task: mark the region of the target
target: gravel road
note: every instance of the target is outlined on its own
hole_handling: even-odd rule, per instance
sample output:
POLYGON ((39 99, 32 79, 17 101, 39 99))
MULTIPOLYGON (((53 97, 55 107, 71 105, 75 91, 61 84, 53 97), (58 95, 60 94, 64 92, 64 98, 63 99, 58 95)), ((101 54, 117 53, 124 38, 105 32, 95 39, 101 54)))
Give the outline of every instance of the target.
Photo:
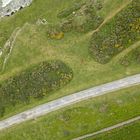
POLYGON ((82 91, 66 96, 55 100, 42 105, 40 105, 36 107, 11 117, 4 120, 0 121, 0 130, 10 127, 14 125, 19 124, 25 121, 33 119, 59 109, 73 104, 77 102, 79 102, 83 100, 87 100, 87 99, 103 95, 103 94, 110 93, 113 91, 115 91, 129 87, 140 84, 140 74, 136 74, 138 75, 131 76, 123 79, 118 80, 105 84, 98 86, 82 91))

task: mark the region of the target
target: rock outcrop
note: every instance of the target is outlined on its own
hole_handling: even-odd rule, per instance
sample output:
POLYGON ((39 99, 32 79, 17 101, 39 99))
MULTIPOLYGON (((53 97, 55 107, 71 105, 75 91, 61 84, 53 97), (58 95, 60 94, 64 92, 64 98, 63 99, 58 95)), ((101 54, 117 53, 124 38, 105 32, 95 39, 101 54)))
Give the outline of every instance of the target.
POLYGON ((11 2, 10 2, 5 6, 3 8, 3 4, 2 0, 0 0, 0 17, 9 16, 13 14, 19 10, 30 5, 31 4, 33 0, 11 0, 11 2))

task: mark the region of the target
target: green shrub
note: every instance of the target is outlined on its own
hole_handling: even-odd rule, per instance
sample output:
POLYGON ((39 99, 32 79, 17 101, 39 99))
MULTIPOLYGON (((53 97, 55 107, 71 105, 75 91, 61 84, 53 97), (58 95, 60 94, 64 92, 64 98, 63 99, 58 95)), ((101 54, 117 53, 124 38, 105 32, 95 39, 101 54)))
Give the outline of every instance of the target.
POLYGON ((47 34, 50 39, 62 40, 60 39, 64 38, 64 31, 63 33, 59 27, 59 25, 55 26, 57 25, 53 26, 48 26, 47 30, 47 34))
MULTIPOLYGON (((81 3, 77 4, 77 8, 78 7, 75 11, 73 7, 68 9, 68 10, 65 11, 70 11, 71 12, 66 12, 64 13, 69 13, 64 15, 66 16, 60 16, 63 18, 61 22, 60 27, 63 32, 67 32, 73 30, 80 32, 85 32, 96 29, 103 21, 103 18, 99 16, 97 11, 101 9, 99 8, 102 8, 102 3, 98 1, 88 0, 87 2, 83 4, 84 3, 80 4, 81 3)), ((64 12, 64 11, 63 10, 62 14, 64 12)))
POLYGON ((51 39, 60 40, 64 38, 64 33, 61 29, 59 24, 55 25, 48 25, 47 28, 46 33, 47 31, 47 36, 51 39))
POLYGON ((55 25, 49 25, 48 28, 47 32, 48 36, 52 39, 61 39, 64 37, 64 33, 67 32, 72 31, 83 32, 87 32, 91 30, 95 30, 103 21, 103 19, 98 13, 98 9, 99 11, 102 7, 102 2, 99 0, 87 0, 89 1, 76 3, 71 7, 69 7, 69 8, 62 11, 57 15, 61 19, 59 23, 55 25))
POLYGON ((127 48, 127 47, 131 45, 136 41, 140 39, 140 0, 133 0, 130 4, 113 18, 110 22, 105 24, 100 30, 100 31, 92 35, 91 44, 89 49, 90 53, 94 59, 98 62, 103 63, 103 64, 109 62, 109 60, 120 52, 127 48))
POLYGON ((24 71, 19 75, 12 77, 0 84, 0 113, 1 117, 4 113, 5 109, 5 107, 10 106, 14 106, 18 103, 23 103, 27 104, 30 102, 30 98, 41 98, 52 91, 60 88, 70 82, 73 76, 72 71, 70 68, 60 61, 52 61, 48 62, 43 62, 33 66, 33 67, 24 71))
POLYGON ((124 66, 128 66, 134 64, 140 65, 140 48, 139 47, 135 49, 130 52, 125 56, 119 60, 120 64, 124 66))

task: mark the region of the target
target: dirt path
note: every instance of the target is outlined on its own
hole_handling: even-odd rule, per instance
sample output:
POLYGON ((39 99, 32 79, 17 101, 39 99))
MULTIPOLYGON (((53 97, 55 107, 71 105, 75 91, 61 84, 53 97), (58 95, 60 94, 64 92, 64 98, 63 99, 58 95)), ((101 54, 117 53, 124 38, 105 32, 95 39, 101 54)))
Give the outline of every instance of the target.
POLYGON ((104 25, 110 20, 118 13, 123 9, 131 2, 133 2, 131 0, 127 2, 122 5, 117 9, 111 12, 99 26, 98 28, 94 30, 89 32, 79 39, 76 41, 78 42, 82 41, 88 38, 94 34, 95 33, 99 31, 103 25, 104 25))
POLYGON ((112 59, 110 63, 114 63, 118 61, 125 56, 130 52, 135 49, 139 47, 140 47, 140 40, 138 41, 132 45, 130 46, 126 49, 120 53, 115 57, 112 59))
POLYGON ((0 59, 1 58, 4 52, 8 50, 10 51, 6 54, 5 54, 3 63, 2 67, 2 71, 4 71, 6 64, 11 54, 15 43, 18 36, 21 32, 26 26, 27 25, 29 24, 27 23, 25 23, 22 28, 18 27, 14 30, 10 37, 6 42, 1 53, 0 59))
POLYGON ((133 118, 129 120, 119 123, 110 127, 105 128, 96 132, 91 133, 77 138, 72 139, 74 140, 81 140, 91 137, 104 133, 118 128, 122 127, 135 122, 139 120, 140 120, 140 116, 133 118))
POLYGON ((35 119, 33 118, 39 117, 45 115, 49 113, 65 107, 69 106, 78 102, 99 96, 115 91, 129 87, 140 84, 140 74, 138 74, 133 76, 132 76, 118 80, 105 84, 98 86, 76 93, 66 96, 63 97, 47 103, 42 105, 40 105, 36 107, 29 110, 28 110, 16 115, 4 120, 0 121, 0 130, 7 128, 16 124, 19 124, 28 120, 35 119))
POLYGON ((7 60, 8 60, 13 49, 13 47, 17 37, 19 34, 21 30, 20 28, 16 28, 9 39, 7 41, 4 46, 2 53, 4 53, 4 51, 8 50, 10 51, 6 54, 5 54, 3 63, 2 68, 2 72, 5 68, 5 64, 6 66, 7 60))
POLYGON ((131 0, 127 2, 122 5, 116 10, 112 11, 105 19, 96 30, 90 32, 86 35, 90 36, 95 33, 99 31, 102 26, 104 25, 118 13, 123 9, 131 2, 133 1, 131 0))

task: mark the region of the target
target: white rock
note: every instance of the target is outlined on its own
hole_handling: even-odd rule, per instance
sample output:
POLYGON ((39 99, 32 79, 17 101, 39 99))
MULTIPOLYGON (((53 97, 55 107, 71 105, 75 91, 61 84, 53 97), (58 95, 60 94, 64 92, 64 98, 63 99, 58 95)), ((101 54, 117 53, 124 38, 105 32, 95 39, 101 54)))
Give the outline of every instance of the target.
POLYGON ((12 14, 13 13, 14 13, 22 8, 29 6, 32 2, 32 0, 0 0, 0 17, 8 16, 12 14))
POLYGON ((2 0, 2 7, 4 7, 12 1, 13 0, 2 0))

